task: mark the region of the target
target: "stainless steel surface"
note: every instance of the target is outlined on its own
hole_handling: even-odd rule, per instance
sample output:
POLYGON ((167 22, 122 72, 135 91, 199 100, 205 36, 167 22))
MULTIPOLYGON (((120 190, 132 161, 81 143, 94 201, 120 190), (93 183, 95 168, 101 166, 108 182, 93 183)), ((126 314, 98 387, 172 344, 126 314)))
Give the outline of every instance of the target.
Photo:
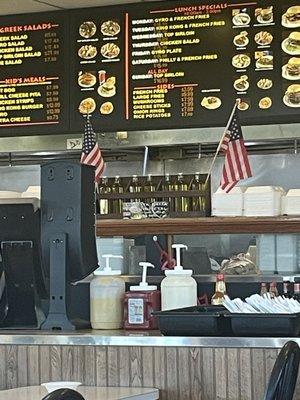
MULTIPOLYGON (((263 275, 239 276, 235 275, 229 276, 226 275, 225 278, 227 283, 249 283, 274 282, 272 281, 278 282, 283 282, 283 277, 279 275, 263 275)), ((214 283, 216 279, 215 274, 209 274, 205 275, 193 275, 193 277, 197 282, 202 283, 214 283)), ((123 277, 125 282, 132 283, 140 282, 141 278, 139 275, 128 275, 123 277)), ((160 283, 164 276, 152 276, 148 275, 146 280, 150 283, 160 283)))
POLYGON ((227 348, 280 348, 289 340, 295 340, 300 346, 300 338, 272 338, 238 337, 179 337, 163 336, 157 331, 142 332, 128 331, 98 331, 89 330, 81 332, 69 333, 64 332, 58 333, 37 331, 33 332, 8 331, 0 334, 0 345, 37 345, 60 346, 103 346, 164 347, 182 347, 227 348))
MULTIPOLYGON (((194 128, 192 129, 180 129, 153 131, 140 131, 128 132, 128 136, 127 140, 119 140, 116 133, 103 133, 99 134, 99 142, 102 148, 107 149, 138 147, 151 146, 166 146, 204 143, 218 143, 223 132, 223 128, 194 128)), ((74 138, 78 138, 82 136, 82 131, 75 134, 47 135, 38 136, 0 137, 0 148, 3 153, 9 152, 40 151, 59 151, 67 149, 67 139, 74 138)), ((285 124, 283 125, 267 125, 249 126, 243 127, 244 138, 248 141, 273 140, 293 138, 300 138, 300 124, 285 124)))

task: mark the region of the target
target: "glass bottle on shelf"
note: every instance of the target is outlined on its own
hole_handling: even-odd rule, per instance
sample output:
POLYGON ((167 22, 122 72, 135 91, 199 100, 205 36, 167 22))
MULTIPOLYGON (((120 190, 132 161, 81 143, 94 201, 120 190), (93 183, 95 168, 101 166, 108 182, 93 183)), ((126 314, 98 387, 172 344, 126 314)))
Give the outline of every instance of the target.
POLYGON ((283 296, 287 298, 292 298, 293 294, 292 293, 292 289, 291 282, 288 280, 284 280, 283 283, 283 296))
MULTIPOLYGON (((190 198, 190 207, 191 211, 195 211, 200 212, 205 210, 205 201, 204 197, 199 195, 194 197, 190 198)), ((191 190, 203 191, 203 186, 204 186, 200 181, 200 173, 196 172, 193 179, 191 186, 191 190)))
POLYGON ((105 215, 109 214, 109 201, 110 200, 101 198, 101 194, 106 194, 110 193, 110 188, 108 184, 108 178, 106 177, 102 177, 99 186, 99 196, 100 200, 99 203, 100 211, 100 215, 105 215))
POLYGON ((265 294, 269 293, 268 292, 267 284, 265 283, 261 283, 260 294, 262 296, 265 294))
MULTIPOLYGON (((121 214, 123 210, 123 200, 121 199, 112 199, 112 212, 115 214, 121 214)), ((124 190, 121 184, 119 176, 116 176, 113 184, 111 188, 111 193, 116 194, 120 194, 124 192, 124 190)))
POLYGON ((294 290, 293 299, 294 299, 300 302, 300 284, 298 283, 294 283, 294 290))
MULTIPOLYGON (((175 198, 175 212, 176 212, 180 213, 189 211, 189 202, 187 197, 181 196, 175 198)), ((184 178, 183 173, 179 173, 177 177, 176 184, 175 182, 174 189, 175 191, 179 191, 184 192, 188 190, 188 185, 184 182, 184 178)))
MULTIPOLYGON (((129 188, 129 192, 132 193, 139 193, 141 192, 141 188, 138 177, 137 175, 133 175, 132 178, 129 188)), ((131 199, 131 202, 139 202, 140 200, 140 198, 136 197, 138 198, 135 198, 131 199)))
MULTIPOLYGON (((174 190, 174 186, 172 184, 170 174, 166 174, 162 185, 162 190, 165 191, 172 191, 174 190)), ((171 197, 164 197, 163 200, 164 201, 168 202, 169 206, 169 211, 174 211, 175 209, 175 199, 171 197)))
POLYGON ((270 285, 269 291, 271 298, 278 297, 279 294, 278 293, 277 285, 276 282, 271 282, 270 285))
POLYGON ((225 281, 224 274, 217 274, 216 277, 215 293, 214 294, 212 297, 211 302, 212 305, 220 305, 224 303, 226 292, 226 286, 225 281))
MULTIPOLYGON (((143 191, 146 192, 155 192, 156 188, 152 178, 152 175, 148 173, 146 181, 143 187, 143 191)), ((154 202, 155 202, 155 198, 149 197, 150 198, 146 198, 145 201, 146 203, 151 204, 154 202)))

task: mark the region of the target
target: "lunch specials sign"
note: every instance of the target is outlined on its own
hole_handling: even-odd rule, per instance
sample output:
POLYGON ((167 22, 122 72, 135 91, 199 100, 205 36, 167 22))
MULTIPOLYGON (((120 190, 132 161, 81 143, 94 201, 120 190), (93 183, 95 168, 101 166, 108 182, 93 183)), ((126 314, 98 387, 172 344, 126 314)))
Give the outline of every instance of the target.
POLYGON ((64 61, 67 55, 65 39, 68 28, 65 24, 65 17, 60 13, 49 13, 45 14, 37 14, 0 18, 0 135, 11 134, 37 134, 43 131, 51 133, 61 131, 69 128, 68 120, 69 108, 68 92, 69 88, 67 70, 64 61))
POLYGON ((0 134, 6 134, 8 128, 14 126, 14 132, 20 132, 20 126, 30 130, 39 123, 39 133, 50 133, 53 129, 64 133, 82 131, 84 115, 90 114, 95 131, 146 130, 171 128, 208 127, 225 125, 236 98, 241 99, 239 107, 242 124, 286 123, 300 121, 300 3, 295 0, 246 1, 236 0, 230 2, 215 1, 207 2, 202 1, 152 2, 75 10, 69 12, 62 17, 61 13, 34 14, 30 16, 14 16, 14 25, 6 19, 0 19, 0 134), (14 31, 19 25, 23 31, 14 31), (18 105, 22 108, 9 109, 18 105), (8 89, 13 91, 9 97, 8 89))

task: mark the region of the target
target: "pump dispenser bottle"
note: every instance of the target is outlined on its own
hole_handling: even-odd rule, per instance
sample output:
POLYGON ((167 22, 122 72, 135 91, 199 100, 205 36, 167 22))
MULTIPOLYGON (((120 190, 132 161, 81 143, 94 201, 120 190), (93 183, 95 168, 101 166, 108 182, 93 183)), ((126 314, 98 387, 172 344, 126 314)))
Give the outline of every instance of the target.
POLYGON ((138 286, 131 286, 129 292, 125 293, 124 304, 124 329, 138 329, 142 330, 149 329, 149 330, 157 328, 156 318, 152 314, 153 311, 159 311, 161 303, 160 292, 155 285, 149 285, 146 280, 148 267, 154 268, 153 264, 146 262, 140 262, 139 264, 143 269, 142 280, 138 286))
POLYGON ((123 326, 123 302, 125 290, 125 281, 118 275, 121 275, 121 271, 117 270, 112 270, 110 266, 110 259, 115 258, 122 258, 124 257, 110 254, 106 254, 102 256, 105 260, 105 266, 102 271, 99 267, 94 273, 95 277, 90 284, 90 313, 91 325, 93 329, 121 329, 123 326))
POLYGON ((181 249, 187 249, 187 246, 182 244, 173 244, 171 248, 174 248, 176 252, 176 265, 173 270, 166 270, 165 273, 166 277, 162 280, 161 287, 162 306, 162 310, 168 310, 187 307, 193 306, 197 306, 197 284, 194 278, 192 278, 193 270, 186 270, 182 268, 181 261, 181 249))

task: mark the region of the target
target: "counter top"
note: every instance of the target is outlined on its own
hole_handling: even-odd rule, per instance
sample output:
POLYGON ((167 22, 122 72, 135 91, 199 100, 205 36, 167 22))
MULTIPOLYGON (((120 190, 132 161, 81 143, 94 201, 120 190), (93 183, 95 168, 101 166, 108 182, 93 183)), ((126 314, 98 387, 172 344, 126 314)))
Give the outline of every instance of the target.
POLYGON ((295 340, 300 346, 300 338, 248 337, 182 337, 162 336, 159 331, 139 332, 118 330, 110 331, 84 330, 86 331, 66 332, 26 331, 2 331, 0 334, 0 345, 28 345, 69 346, 118 346, 163 347, 197 347, 220 348, 280 348, 289 340, 295 340))

